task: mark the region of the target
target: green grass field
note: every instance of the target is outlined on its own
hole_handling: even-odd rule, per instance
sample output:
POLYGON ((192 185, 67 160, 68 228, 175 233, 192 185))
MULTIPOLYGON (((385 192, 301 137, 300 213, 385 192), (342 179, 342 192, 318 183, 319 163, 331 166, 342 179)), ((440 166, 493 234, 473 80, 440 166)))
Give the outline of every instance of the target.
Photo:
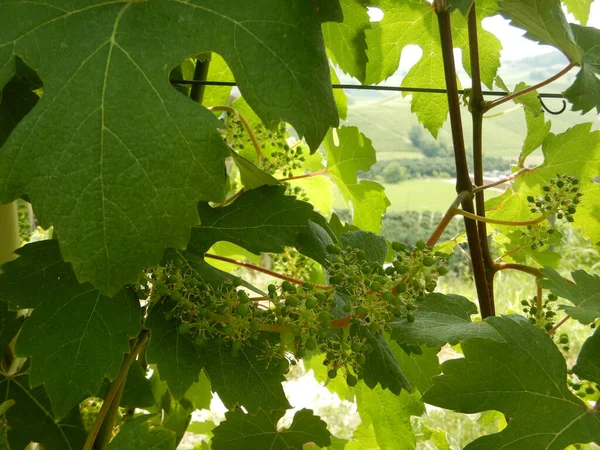
MULTIPOLYGON (((386 99, 381 99, 371 102, 362 101, 350 106, 347 125, 356 126, 371 140, 380 160, 393 159, 389 156, 379 157, 380 152, 386 155, 399 152, 403 155, 407 152, 414 152, 409 137, 409 133, 412 127, 419 124, 416 115, 410 112, 410 102, 408 98, 404 99, 400 96, 392 96, 388 95, 386 99)), ((520 109, 500 116, 484 120, 484 151, 486 155, 511 159, 517 159, 526 135, 526 127, 524 114, 520 109)), ((594 130, 600 128, 600 122, 590 114, 586 116, 570 113, 566 113, 558 116, 545 115, 547 120, 552 120, 552 131, 558 133, 578 123, 592 121, 594 130)), ((468 110, 463 107, 463 123, 467 148, 470 147, 471 124, 468 110)), ((448 122, 444 126, 439 133, 439 139, 450 145, 451 139, 448 122)), ((506 108, 500 107, 498 112, 514 107, 511 105, 506 108)), ((541 159, 537 158, 532 163, 540 163, 541 159)))
POLYGON ((397 152, 377 152, 377 161, 385 161, 401 159, 424 159, 424 154, 412 151, 401 151, 397 152))
MULTIPOLYGON (((446 211, 449 206, 456 197, 453 181, 434 179, 419 179, 415 180, 411 180, 397 184, 385 184, 386 193, 392 204, 387 211, 389 213, 398 213, 409 210, 418 211, 446 211)), ((486 195, 493 196, 499 195, 500 191, 488 191, 486 195)))

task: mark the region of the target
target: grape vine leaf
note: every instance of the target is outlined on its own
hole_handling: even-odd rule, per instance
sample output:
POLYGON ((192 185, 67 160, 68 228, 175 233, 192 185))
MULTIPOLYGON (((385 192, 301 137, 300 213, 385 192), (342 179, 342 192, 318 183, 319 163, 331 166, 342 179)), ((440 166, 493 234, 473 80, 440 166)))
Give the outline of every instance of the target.
MULTIPOLYGON (((368 50, 368 60, 366 76, 366 84, 377 84, 393 75, 398 69, 402 50, 408 45, 417 45, 423 50, 423 56, 408 72, 401 84, 405 87, 417 86, 421 88, 445 88, 445 82, 439 31, 436 15, 427 1, 399 2, 392 0, 379 0, 371 3, 384 11, 384 18, 379 22, 371 24, 371 29, 365 30, 368 50)), ((477 3, 478 30, 479 36, 481 76, 484 84, 491 88, 500 64, 500 56, 501 44, 496 37, 481 26, 481 19, 497 14, 497 6, 495 0, 482 0, 477 3)), ((420 122, 436 137, 448 114, 447 100, 444 94, 412 93, 411 110, 416 113, 420 122)), ((463 66, 470 73, 470 58, 468 48, 468 35, 466 18, 460 13, 452 14, 452 26, 454 45, 462 50, 463 66)))
POLYGON ((581 25, 586 25, 589 18, 591 5, 594 0, 561 0, 566 5, 569 12, 572 13, 576 20, 580 21, 581 25))
POLYGON ((564 93, 565 97, 571 102, 573 111, 582 111, 584 114, 594 108, 600 113, 600 81, 597 76, 600 72, 600 54, 598 47, 600 40, 600 33, 597 28, 589 27, 583 27, 572 23, 571 29, 577 42, 583 50, 583 61, 581 69, 578 73, 575 82, 564 93))
POLYGON ((89 284, 79 284, 70 265, 62 260, 57 240, 47 240, 28 244, 16 251, 19 258, 3 266, 4 273, 0 275, 0 300, 8 302, 12 310, 34 308, 33 312, 23 325, 15 349, 18 356, 31 356, 30 381, 34 387, 44 383, 56 417, 62 418, 77 404, 86 393, 96 394, 105 376, 113 380, 118 373, 124 353, 129 351, 129 338, 137 336, 141 326, 141 309, 136 294, 128 290, 120 290, 114 298, 105 297, 89 284))
POLYGON ((5 143, 9 136, 20 120, 27 115, 36 104, 39 99, 38 95, 32 91, 40 85, 31 82, 28 78, 24 78, 26 68, 18 62, 16 71, 17 77, 6 84, 0 92, 0 147, 5 143))
POLYGON ((153 416, 148 414, 133 418, 122 425, 118 434, 109 443, 107 450, 136 450, 140 449, 157 450, 175 450, 176 446, 176 438, 174 433, 160 426, 154 426, 149 422, 153 416))
POLYGON ((222 199, 226 180, 224 161, 229 152, 217 132, 221 122, 201 106, 182 97, 168 82, 169 71, 187 57, 209 50, 218 52, 227 62, 245 99, 269 127, 282 120, 292 124, 313 150, 317 148, 329 127, 339 123, 331 86, 328 62, 321 32, 321 21, 340 15, 337 0, 323 6, 322 14, 308 1, 286 3, 258 0, 249 9, 245 0, 206 3, 193 0, 176 2, 108 2, 92 0, 84 6, 65 0, 49 4, 20 1, 0 4, 0 88, 14 75, 17 55, 41 74, 44 84, 44 99, 17 126, 0 152, 0 202, 7 203, 27 193, 42 227, 54 226, 61 237, 61 250, 65 260, 72 263, 79 282, 90 282, 107 295, 113 295, 126 283, 134 283, 142 267, 157 265, 165 247, 185 247, 192 226, 198 224, 196 202, 222 199))
POLYGON ((462 14, 466 16, 468 13, 473 3, 473 0, 448 0, 446 3, 448 10, 452 11, 456 9, 458 9, 462 14))
POLYGON ((527 132, 519 158, 519 167, 523 167, 527 157, 542 145, 546 137, 550 133, 551 125, 551 121, 545 121, 545 114, 540 114, 536 117, 529 111, 525 110, 524 113, 525 113, 527 132))
MULTIPOLYGON (((524 109, 535 117, 541 115, 543 111, 542 110, 540 100, 538 97, 538 92, 534 90, 516 97, 514 100, 515 103, 523 105, 524 109)), ((515 87, 513 92, 516 93, 520 92, 530 87, 524 82, 519 82, 515 87)))
POLYGON ((364 382, 369 388, 375 389, 378 384, 384 389, 389 389, 394 395, 400 395, 402 390, 412 391, 411 385, 395 357, 384 336, 376 336, 363 326, 357 325, 352 325, 356 332, 364 341, 372 347, 372 351, 364 356, 366 361, 362 366, 361 377, 364 382))
POLYGON ((583 52, 575 40, 563 11, 560 0, 497 0, 501 15, 510 20, 512 25, 525 30, 525 37, 543 44, 554 46, 560 50, 574 63, 578 64, 582 63, 583 52))
MULTIPOLYGON (((225 82, 233 82, 235 81, 234 77, 225 60, 218 53, 212 53, 210 59, 210 63, 207 76, 207 80, 225 82)), ((205 86, 203 104, 209 106, 221 106, 227 104, 231 93, 232 87, 230 86, 205 86)), ((221 114, 219 111, 217 114, 221 114)))
POLYGON ((591 122, 576 125, 564 132, 556 135, 551 132, 544 141, 542 148, 544 162, 530 171, 519 176, 513 183, 513 190, 508 190, 505 195, 490 200, 486 206, 490 217, 513 221, 527 220, 536 217, 531 211, 526 197, 531 196, 536 198, 544 194, 542 188, 550 179, 561 173, 572 176, 576 176, 579 180, 580 189, 584 194, 574 216, 574 226, 582 229, 584 236, 594 242, 600 242, 600 214, 598 208, 600 201, 600 190, 594 181, 594 177, 598 176, 598 165, 600 161, 600 131, 591 131, 591 122))
MULTIPOLYGON (((129 369, 124 389, 120 402, 120 406, 127 409, 134 408, 149 408, 153 406, 155 402, 152 390, 152 384, 150 380, 146 378, 146 374, 138 359, 132 363, 129 369)), ((100 390, 96 396, 102 398, 104 398, 108 390, 109 381, 105 379, 100 390)))
POLYGON ((217 450, 261 450, 265 449, 278 450, 302 450, 305 444, 312 442, 320 447, 325 447, 331 444, 331 436, 327 428, 327 424, 318 417, 310 409, 303 409, 295 413, 292 425, 287 429, 277 430, 277 421, 269 414, 261 410, 254 414, 246 414, 240 410, 227 412, 225 416, 226 420, 213 430, 212 449, 217 450))
POLYGON ((82 448, 86 437, 86 433, 82 426, 78 406, 74 409, 68 417, 59 422, 53 414, 48 396, 42 386, 31 389, 27 374, 21 374, 16 377, 4 377, 0 379, 1 402, 13 399, 16 403, 6 411, 5 416, 9 424, 8 435, 8 441, 12 449, 24 449, 31 442, 37 442, 44 445, 49 449, 64 450, 74 450, 82 448))
POLYGON ((365 34, 365 30, 370 28, 370 20, 367 8, 362 0, 340 0, 340 4, 343 12, 344 18, 343 23, 329 22, 322 25, 323 34, 326 46, 329 52, 330 59, 345 73, 357 79, 361 82, 365 81, 367 58, 366 52, 367 48, 365 34))
POLYGON ((565 359, 549 336, 531 325, 527 319, 521 316, 487 317, 488 322, 506 341, 502 343, 489 339, 471 338, 461 342, 464 358, 449 360, 442 364, 443 375, 435 379, 433 387, 424 393, 423 399, 426 403, 464 413, 473 413, 491 410, 502 412, 506 416, 508 424, 501 432, 481 437, 466 446, 465 450, 510 448, 561 450, 575 443, 600 442, 600 418, 597 411, 591 409, 570 391, 567 385, 567 371, 565 359))
POLYGON ((376 441, 381 449, 412 450, 416 445, 416 439, 411 424, 411 416, 421 416, 425 411, 425 406, 420 399, 421 395, 417 392, 411 394, 405 391, 401 392, 399 396, 378 386, 370 388, 360 381, 355 388, 357 408, 362 422, 367 426, 372 425, 376 441))
POLYGON ((594 334, 585 341, 581 349, 577 359, 577 363, 573 367, 573 372, 581 379, 585 379, 600 385, 600 328, 594 332, 594 334))
POLYGON ((567 299, 575 306, 563 305, 559 305, 559 308, 563 310, 581 323, 585 325, 589 324, 600 316, 600 277, 597 275, 591 275, 582 270, 577 270, 572 273, 574 284, 571 284, 552 268, 547 267, 541 270, 547 279, 538 281, 542 287, 549 289, 557 296, 567 299))
POLYGON ((198 210, 202 223, 197 227, 193 231, 189 246, 199 252, 204 252, 214 243, 220 241, 228 241, 240 246, 254 253, 267 252, 279 253, 284 251, 284 246, 293 246, 296 242, 298 234, 308 232, 308 222, 312 221, 326 227, 326 222, 324 218, 315 212, 311 204, 285 195, 285 186, 265 186, 244 193, 229 205, 219 208, 212 208, 206 203, 199 203, 198 210))
POLYGON ((376 154, 370 139, 359 132, 358 128, 344 126, 338 129, 332 129, 327 135, 324 142, 327 160, 327 171, 344 197, 347 205, 351 207, 353 215, 353 224, 364 230, 378 233, 381 228, 381 218, 390 204, 383 187, 376 182, 364 180, 358 181, 357 176, 359 170, 367 172, 376 161, 376 154))
MULTIPOLYGON (((348 107, 348 102, 347 97, 343 89, 334 89, 334 97, 340 119, 345 120, 347 119, 348 107)), ((331 79, 333 84, 341 84, 339 79, 333 67, 330 70, 331 79)))
POLYGON ((250 190, 267 185, 271 186, 279 184, 278 180, 256 166, 250 161, 231 149, 231 156, 239 170, 242 184, 246 190, 250 190))
POLYGON ((232 408, 239 404, 245 406, 248 411, 255 411, 261 408, 270 410, 290 408, 281 384, 286 379, 283 375, 265 366, 265 362, 259 359, 260 351, 247 346, 236 355, 232 355, 230 349, 224 346, 198 347, 189 336, 178 333, 178 321, 166 321, 165 313, 174 307, 171 303, 161 302, 152 308, 146 321, 146 327, 153 331, 147 351, 148 362, 157 364, 162 379, 166 381, 171 393, 178 399, 184 396, 192 384, 198 381, 201 369, 205 369, 211 384, 212 390, 217 393, 227 407, 232 408))
POLYGON ((430 347, 438 347, 448 343, 454 345, 465 339, 477 337, 502 342, 502 337, 486 322, 471 322, 471 316, 477 313, 476 305, 464 297, 452 294, 446 295, 439 293, 430 293, 415 304, 418 308, 414 315, 414 322, 403 319, 393 323, 391 337, 399 343, 426 345, 430 347))
POLYGON ((387 243, 384 237, 373 233, 360 230, 355 231, 349 231, 341 235, 340 239, 345 247, 362 250, 365 254, 365 260, 376 262, 383 265, 388 253, 388 248, 387 243))
POLYGON ((426 347, 422 348, 422 354, 418 354, 412 353, 408 354, 394 341, 388 340, 389 345, 404 374, 412 386, 420 392, 425 392, 432 384, 432 379, 436 376, 440 374, 441 370, 437 355, 440 350, 439 347, 430 348, 426 347))
POLYGON ((23 317, 17 317, 17 312, 9 310, 8 304, 4 302, 0 302, 0 349, 4 350, 4 349, 16 335, 20 328, 23 322, 23 317))

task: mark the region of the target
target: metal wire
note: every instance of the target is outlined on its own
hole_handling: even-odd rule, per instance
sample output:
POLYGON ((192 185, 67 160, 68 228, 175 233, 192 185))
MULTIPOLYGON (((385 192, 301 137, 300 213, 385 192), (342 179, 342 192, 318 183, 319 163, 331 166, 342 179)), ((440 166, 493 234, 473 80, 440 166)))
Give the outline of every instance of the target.
MULTIPOLYGON (((382 91, 407 92, 441 94, 447 93, 446 89, 409 87, 385 86, 351 85, 352 84, 333 84, 331 88, 336 89, 363 90, 382 91)), ((234 87, 238 85, 234 82, 212 81, 190 80, 171 80, 171 84, 188 85, 226 86, 234 87)), ((510 94, 508 92, 500 91, 484 91, 482 95, 500 97, 508 95, 510 94)), ((563 95, 559 93, 540 93, 539 98, 555 98, 562 99, 563 95)), ((467 90, 458 90, 459 94, 464 94, 467 90)))

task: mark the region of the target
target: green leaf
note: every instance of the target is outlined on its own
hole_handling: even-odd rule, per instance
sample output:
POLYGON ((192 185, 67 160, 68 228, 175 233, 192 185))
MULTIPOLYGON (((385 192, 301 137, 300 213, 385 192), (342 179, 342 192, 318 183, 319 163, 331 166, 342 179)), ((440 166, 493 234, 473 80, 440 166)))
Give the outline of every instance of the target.
POLYGON ((12 310, 34 308, 33 312, 24 324, 16 344, 16 353, 20 356, 31 356, 30 382, 32 386, 45 385, 56 417, 62 418, 77 404, 86 393, 96 394, 105 376, 113 380, 118 373, 124 353, 129 352, 129 338, 139 334, 141 322, 141 309, 136 294, 124 289, 111 298, 106 297, 88 284, 79 284, 70 265, 62 260, 57 240, 46 240, 29 244, 16 251, 20 258, 3 266, 4 273, 0 275, 0 299, 9 303, 12 310))
POLYGON ((5 143, 9 136, 20 120, 22 120, 36 104, 39 98, 32 90, 30 83, 26 81, 19 81, 15 80, 8 83, 0 92, 0 147, 5 143))
POLYGON ((186 393, 185 398, 189 400, 193 403, 195 409, 210 409, 210 405, 212 398, 211 383, 204 371, 200 373, 199 381, 193 383, 186 393))
POLYGON ((367 261, 373 261, 382 264, 384 263, 388 252, 388 247, 385 238, 379 235, 361 230, 350 231, 341 235, 341 241, 345 247, 363 250, 367 261))
POLYGON ((388 389, 396 395, 400 395, 402 390, 412 391, 411 385, 407 379, 393 353, 384 336, 374 336, 365 326, 354 326, 357 334, 368 344, 372 347, 372 351, 365 355, 366 362, 362 365, 361 377, 364 382, 369 388, 375 389, 378 384, 384 389, 388 389))
POLYGON ((302 450, 305 443, 313 443, 322 448, 331 444, 331 438, 326 424, 310 410, 303 409, 295 413, 292 425, 287 429, 277 430, 277 421, 273 417, 261 410, 254 414, 244 414, 241 410, 226 412, 226 420, 214 429, 214 436, 212 440, 212 449, 217 450, 262 450, 266 449, 277 450, 285 450, 289 449, 302 450))
POLYGON ((585 379, 600 384, 600 329, 597 329, 592 336, 585 341, 578 356, 576 365, 573 368, 573 372, 581 379, 585 379))
POLYGON ((473 4, 473 0, 448 0, 446 3, 448 10, 452 11, 456 9, 458 9, 463 15, 467 16, 472 4, 473 4))
POLYGON ((591 5, 594 0, 561 0, 566 5, 569 12, 573 14, 576 20, 580 21, 582 25, 586 25, 589 18, 591 5))
MULTIPOLYGON (((132 364, 128 372, 125 387, 120 402, 120 406, 127 409, 134 408, 149 408, 153 406, 155 402, 152 390, 152 384, 150 380, 146 378, 146 374, 140 362, 136 360, 132 364)), ((100 391, 96 396, 102 398, 104 398, 108 389, 108 380, 105 379, 100 391)))
POLYGON ((531 325, 526 318, 519 316, 504 316, 485 319, 506 341, 502 343, 487 339, 472 338, 460 343, 465 357, 446 361, 442 366, 443 375, 435 379, 433 387, 423 395, 424 402, 465 413, 473 413, 492 410, 503 412, 509 425, 501 432, 481 437, 466 446, 466 450, 508 448, 561 450, 574 443, 600 442, 600 418, 597 411, 591 409, 571 392, 567 385, 567 371, 564 357, 547 334, 531 325))
POLYGON ((519 166, 523 166, 527 157, 542 145, 545 139, 550 132, 551 126, 551 121, 546 121, 543 113, 536 116, 526 109, 525 114, 527 130, 527 134, 519 157, 519 166))
POLYGON ((380 448, 376 438, 375 431, 372 423, 367 425, 363 422, 361 422, 354 432, 352 439, 350 441, 345 448, 347 450, 379 450, 380 448))
POLYGON ((208 50, 221 54, 230 67, 246 100, 269 127, 282 120, 293 125, 314 151, 330 128, 338 123, 321 29, 323 20, 340 16, 337 1, 325 6, 321 15, 310 2, 298 1, 286 5, 270 0, 256 0, 249 9, 245 0, 234 0, 226 3, 168 2, 161 1, 112 3, 92 0, 83 5, 67 0, 58 0, 51 5, 22 2, 3 3, 0 7, 0 87, 14 75, 17 55, 43 75, 44 99, 20 122, 0 152, 0 202, 7 203, 26 193, 43 228, 53 225, 61 238, 61 251, 66 261, 71 262, 80 282, 89 281, 107 295, 113 295, 126 283, 134 283, 142 267, 156 265, 166 247, 184 248, 192 226, 198 224, 196 202, 222 199, 226 180, 224 161, 229 154, 217 131, 220 123, 209 111, 181 96, 169 83, 168 72, 185 58, 208 50))
POLYGON ((82 448, 86 437, 83 427, 76 424, 79 412, 79 408, 63 421, 59 422, 52 413, 49 400, 43 387, 30 388, 27 375, 21 374, 13 378, 3 377, 0 382, 1 402, 14 399, 15 403, 4 415, 9 423, 8 438, 11 449, 24 449, 31 442, 37 442, 44 445, 49 449, 58 450, 77 450, 82 448))
POLYGON ((378 233, 381 228, 381 218, 390 204, 382 186, 375 182, 363 180, 359 182, 357 178, 358 171, 368 171, 376 161, 375 149, 372 147, 371 140, 358 131, 356 127, 344 127, 333 129, 328 133, 324 143, 327 159, 327 170, 344 197, 347 205, 352 208, 354 225, 364 230, 378 233))
POLYGON ((231 155, 235 163, 239 170, 242 184, 246 190, 252 190, 266 185, 273 186, 279 184, 278 180, 273 177, 256 166, 252 162, 240 155, 231 149, 231 155))
POLYGON ((199 376, 204 364, 200 348, 194 345, 193 340, 188 336, 181 335, 177 330, 179 323, 175 320, 167 321, 165 317, 166 312, 170 311, 173 305, 165 302, 155 304, 150 310, 145 322, 145 327, 151 330, 151 336, 146 352, 147 361, 151 364, 157 364, 161 379, 167 382, 169 390, 176 399, 181 399, 194 383, 199 381, 199 376))
MULTIPOLYGON (((23 322, 23 317, 17 317, 17 313, 9 310, 8 304, 4 302, 0 302, 0 349, 4 350, 4 349, 12 340, 20 329, 23 322)), ((0 299, 2 296, 0 293, 0 299)))
POLYGON ((568 300, 575 306, 559 305, 562 310, 586 326, 600 316, 600 277, 597 275, 591 275, 582 270, 572 272, 574 284, 571 284, 553 269, 546 268, 541 270, 548 280, 540 280, 540 285, 545 288, 550 289, 552 293, 568 300))
POLYGON ((454 345, 465 339, 477 337, 502 342, 502 337, 486 322, 472 322, 470 317, 477 312, 477 306, 464 297, 457 295, 446 295, 438 293, 433 293, 426 296, 415 304, 419 307, 414 314, 415 321, 411 323, 404 319, 393 323, 392 338, 399 343, 426 345, 430 347, 442 346, 448 343, 454 345))
MULTIPOLYGON (((524 109, 535 117, 540 116, 543 112, 541 106, 540 100, 538 97, 538 92, 534 90, 519 96, 514 99, 514 103, 523 105, 524 109)), ((530 87, 524 82, 520 82, 515 86, 514 93, 520 92, 530 87)))
POLYGON ((407 450, 416 448, 416 440, 411 424, 411 416, 419 416, 426 412, 419 393, 410 394, 404 391, 398 396, 378 386, 372 389, 361 382, 355 388, 357 407, 362 422, 366 425, 372 424, 376 441, 381 449, 388 449, 407 450))
POLYGON ((150 415, 142 415, 132 419, 122 425, 118 434, 112 439, 106 450, 137 450, 141 449, 156 450, 175 450, 176 446, 176 441, 175 434, 168 430, 158 426, 152 426, 148 421, 154 416, 150 415))
POLYGON ((344 73, 346 73, 364 83, 367 62, 365 30, 370 29, 370 21, 367 8, 361 0, 340 0, 340 4, 342 9, 344 18, 343 23, 336 23, 332 22, 323 24, 322 28, 326 46, 329 52, 329 56, 333 63, 340 67, 344 73))
MULTIPOLYGON (((225 60, 218 53, 211 53, 209 69, 207 76, 207 80, 214 81, 231 82, 235 81, 234 77, 225 60)), ((203 104, 209 106, 220 106, 225 105, 228 103, 232 88, 231 86, 205 86, 203 104)))
POLYGON ((290 408, 281 384, 286 378, 272 368, 265 367, 265 362, 258 357, 262 355, 261 350, 246 346, 235 356, 231 354, 231 349, 221 345, 206 346, 201 348, 196 346, 190 337, 181 335, 177 330, 179 323, 175 319, 169 322, 165 318, 165 313, 171 309, 173 305, 162 301, 150 310, 145 326, 153 332, 147 351, 148 362, 157 364, 162 379, 166 381, 170 391, 176 399, 182 398, 197 380, 203 367, 207 374, 213 391, 217 393, 227 408, 233 408, 238 404, 245 406, 248 411, 255 411, 261 408, 266 410, 285 409, 290 408))
POLYGON ((408 354, 394 341, 388 342, 393 354, 398 362, 410 384, 420 392, 425 392, 432 384, 432 379, 436 376, 440 374, 441 370, 438 358, 439 347, 431 348, 426 347, 422 349, 422 354, 420 355, 413 353, 408 354))
POLYGON ((565 54, 573 63, 578 64, 582 63, 583 52, 575 40, 563 11, 559 0, 498 0, 498 5, 503 16, 511 21, 512 25, 526 30, 525 37, 543 44, 554 46, 565 54))
POLYGON ((544 156, 543 164, 520 176, 513 183, 514 194, 495 198, 486 205, 490 217, 507 220, 516 221, 528 220, 538 216, 530 212, 530 207, 527 200, 528 196, 538 197, 543 195, 542 187, 548 183, 558 173, 577 177, 579 181, 579 187, 584 194, 574 216, 575 221, 574 226, 582 229, 584 236, 594 242, 600 241, 600 216, 597 211, 597 206, 600 202, 600 191, 593 178, 598 176, 598 165, 600 161, 600 131, 591 131, 591 122, 577 125, 558 135, 550 133, 544 141, 542 149, 544 156))
MULTIPOLYGON (((347 97, 343 89, 334 89, 334 98, 337 106, 339 117, 343 120, 347 120, 348 106, 348 102, 347 97)), ((332 84, 341 84, 339 79, 333 67, 332 69, 331 67, 330 72, 332 84)))
POLYGON ((279 253, 284 251, 284 247, 294 245, 299 233, 308 232, 308 222, 312 221, 326 225, 325 219, 314 211, 310 203, 299 201, 294 197, 285 195, 285 186, 269 187, 265 186, 244 193, 229 205, 221 208, 213 208, 205 203, 199 203, 198 209, 202 222, 200 226, 194 229, 189 246, 196 251, 206 251, 214 243, 220 241, 228 241, 240 246, 254 253, 267 252, 279 253))
POLYGON ((600 31, 592 27, 583 27, 575 24, 571 24, 571 29, 577 43, 583 50, 583 61, 581 70, 577 74, 575 82, 564 93, 565 97, 571 102, 573 111, 582 111, 583 114, 594 108, 600 113, 600 80, 598 80, 597 75, 600 71, 600 52, 598 49, 600 42, 600 31))
MULTIPOLYGON (((429 2, 425 1, 398 2, 393 0, 380 0, 372 3, 384 11, 384 18, 379 22, 371 24, 371 28, 365 31, 367 42, 369 60, 367 65, 366 84, 377 84, 393 75, 398 69, 402 50, 409 45, 418 45, 424 53, 421 59, 411 68, 403 79, 402 86, 406 87, 417 86, 421 88, 445 88, 444 71, 437 18, 429 2)), ((481 76, 484 84, 491 88, 500 64, 500 56, 501 44, 495 36, 481 27, 481 19, 497 14, 496 0, 482 0, 477 2, 478 31, 479 35, 481 76)), ((448 114, 447 98, 444 94, 412 93, 411 111, 415 112, 420 122, 436 137, 448 114)), ((458 12, 452 15, 452 26, 454 45, 462 50, 463 66, 470 73, 470 61, 466 18, 458 12)))

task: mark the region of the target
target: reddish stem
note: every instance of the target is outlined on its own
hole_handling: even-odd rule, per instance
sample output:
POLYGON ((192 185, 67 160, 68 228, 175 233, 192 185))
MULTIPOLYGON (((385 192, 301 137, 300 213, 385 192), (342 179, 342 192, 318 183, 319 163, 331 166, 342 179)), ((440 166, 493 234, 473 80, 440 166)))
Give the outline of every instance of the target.
MULTIPOLYGON (((290 282, 297 285, 303 285, 304 281, 293 278, 250 263, 248 263, 218 255, 207 253, 205 253, 204 256, 206 258, 214 259, 233 264, 253 270, 264 273, 271 276, 290 282)), ((333 287, 329 285, 320 285, 316 284, 312 285, 317 289, 324 290, 331 290, 333 287)))
POLYGON ((557 330, 559 328, 571 318, 571 315, 567 315, 566 317, 562 319, 559 323, 550 330, 549 330, 547 334, 550 335, 554 334, 557 330))
POLYGON ((324 168, 324 169, 314 172, 307 174, 289 177, 287 178, 280 179, 277 181, 283 182, 313 177, 325 174, 328 172, 328 168, 324 168))
POLYGON ((530 92, 538 89, 558 79, 570 71, 576 64, 570 63, 569 65, 559 72, 553 76, 535 85, 529 87, 521 91, 510 94, 502 98, 488 103, 485 108, 486 112, 493 108, 530 92))
POLYGON ((458 195, 449 208, 434 231, 431 236, 426 243, 427 246, 432 247, 437 243, 443 232, 452 219, 456 214, 457 207, 465 200, 471 197, 471 193, 468 191, 463 191, 458 195))
POLYGON ((533 171, 533 169, 527 168, 523 168, 521 169, 510 176, 489 184, 481 186, 475 187, 473 190, 474 193, 476 193, 495 186, 508 182, 515 179, 519 176, 525 173, 533 171))

